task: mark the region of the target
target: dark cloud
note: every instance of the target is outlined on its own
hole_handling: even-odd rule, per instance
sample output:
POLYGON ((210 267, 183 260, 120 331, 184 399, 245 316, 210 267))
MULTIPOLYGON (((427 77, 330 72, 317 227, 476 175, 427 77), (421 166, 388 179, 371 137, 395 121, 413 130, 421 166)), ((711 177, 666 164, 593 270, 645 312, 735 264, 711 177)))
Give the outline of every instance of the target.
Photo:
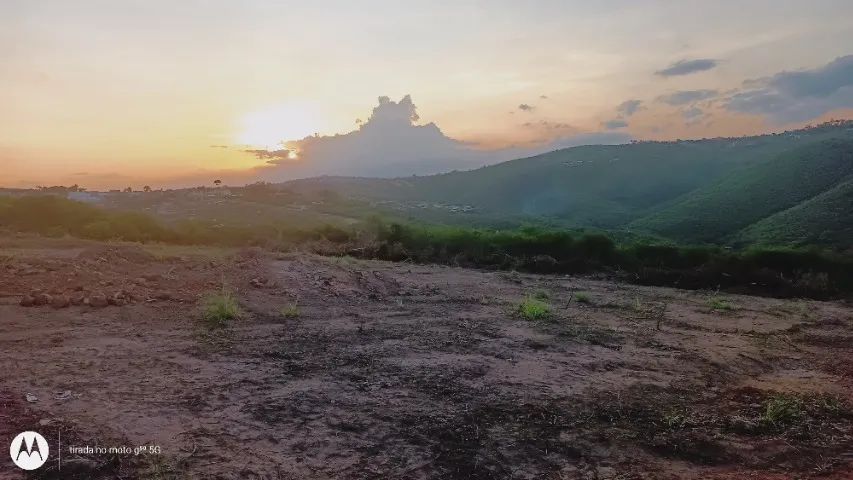
POLYGON ((718 95, 718 90, 686 90, 684 91, 679 91, 658 97, 658 101, 674 106, 685 105, 712 98, 718 95))
POLYGON ((609 130, 614 130, 627 127, 628 123, 624 119, 616 118, 602 123, 603 127, 609 130))
POLYGON ((617 112, 623 115, 627 116, 631 116, 642 108, 642 100, 632 99, 631 100, 627 100, 620 104, 617 108, 617 112))
POLYGON ((744 88, 728 97, 725 104, 726 109, 734 112, 767 116, 775 123, 782 124, 806 121, 820 116, 832 110, 840 108, 853 108, 853 55, 848 55, 834 60, 823 66, 814 69, 789 72, 780 72, 771 77, 744 82, 744 88))
POLYGON ((536 108, 533 106, 525 103, 521 103, 517 108, 521 111, 525 111, 529 112, 534 110, 536 108))
POLYGON ((692 60, 681 60, 665 68, 654 73, 657 75, 666 77, 686 75, 712 69, 717 66, 717 60, 711 59, 696 59, 692 60))

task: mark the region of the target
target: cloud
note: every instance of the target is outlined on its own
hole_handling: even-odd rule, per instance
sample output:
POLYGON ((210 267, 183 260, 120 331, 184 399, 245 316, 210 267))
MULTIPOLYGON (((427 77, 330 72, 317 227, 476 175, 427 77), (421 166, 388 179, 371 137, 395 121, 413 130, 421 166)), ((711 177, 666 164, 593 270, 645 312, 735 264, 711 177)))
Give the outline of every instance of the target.
POLYGON ((682 60, 672 64, 668 67, 658 71, 654 74, 665 77, 680 76, 709 70, 715 68, 718 64, 717 60, 711 59, 695 59, 693 60, 682 60))
POLYGON ((684 90, 661 96, 657 100, 666 104, 676 106, 694 103, 703 100, 712 98, 718 95, 718 90, 684 90))
POLYGON ((228 149, 230 147, 227 145, 210 145, 210 149, 211 148, 228 149))
POLYGON ((539 98, 542 99, 546 99, 550 98, 548 96, 543 94, 544 95, 540 95, 539 98))
POLYGON ((555 122, 547 120, 541 120, 537 122, 526 122, 521 126, 529 128, 536 128, 542 130, 556 131, 569 132, 575 133, 579 131, 577 128, 567 123, 561 122, 555 122))
POLYGON ((242 151, 246 153, 254 154, 257 158, 265 160, 270 164, 278 164, 284 161, 291 160, 291 150, 287 149, 281 149, 273 151, 262 149, 248 149, 242 151))
POLYGON ((631 116, 642 108, 642 100, 632 99, 622 102, 617 108, 617 112, 625 116, 631 116))
POLYGON ((744 81, 744 88, 735 92, 726 99, 724 106, 728 111, 766 116, 773 122, 780 125, 810 120, 833 110, 843 108, 853 108, 853 54, 835 59, 823 66, 809 70, 791 71, 784 71, 767 78, 744 81))
POLYGON ((682 116, 684 120, 687 125, 694 125, 699 123, 709 116, 704 110, 696 106, 692 106, 681 111, 682 116))
POLYGON ((613 119, 602 123, 602 126, 609 130, 613 130, 628 127, 628 123, 624 119, 618 118, 617 119, 613 119))
POLYGON ((396 102, 382 96, 369 118, 353 131, 343 134, 310 137, 286 143, 287 149, 270 152, 263 150, 243 150, 269 163, 256 169, 259 178, 276 181, 325 175, 376 177, 404 177, 440 173, 458 169, 471 169, 508 160, 527 157, 564 147, 593 143, 626 143, 630 136, 605 132, 581 132, 569 124, 556 121, 544 120, 526 123, 525 127, 542 130, 543 135, 554 139, 531 146, 522 146, 491 150, 484 150, 447 136, 433 123, 418 125, 419 115, 409 95, 396 102), (297 159, 290 159, 290 151, 297 152, 297 159))
POLYGON ((518 110, 523 111, 530 112, 534 110, 535 108, 534 106, 524 103, 523 103, 518 106, 518 110))

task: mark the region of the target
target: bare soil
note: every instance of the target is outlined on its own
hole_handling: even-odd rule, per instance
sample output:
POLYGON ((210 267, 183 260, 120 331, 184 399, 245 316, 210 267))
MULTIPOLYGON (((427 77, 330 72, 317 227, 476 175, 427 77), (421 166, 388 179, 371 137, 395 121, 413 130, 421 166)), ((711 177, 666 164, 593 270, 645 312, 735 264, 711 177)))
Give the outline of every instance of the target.
MULTIPOLYGON (((38 430, 52 442, 61 432, 63 445, 158 445, 161 454, 133 455, 62 454, 62 470, 55 456, 31 478, 392 479, 738 479, 853 478, 853 308, 845 303, 774 299, 638 286, 589 277, 545 276, 266 252, 100 244, 76 240, 0 239, 0 443, 5 446, 21 430, 38 430), (213 328, 201 321, 200 300, 225 289, 236 294, 243 314, 224 328, 213 328), (552 309, 548 318, 532 321, 518 315, 517 306, 528 296, 537 296, 552 309), (41 294, 78 299, 80 304, 20 306, 22 298, 41 294), (107 307, 95 306, 100 295, 112 300, 107 307)), ((0 460, 0 478, 27 478, 7 460, 0 460)))

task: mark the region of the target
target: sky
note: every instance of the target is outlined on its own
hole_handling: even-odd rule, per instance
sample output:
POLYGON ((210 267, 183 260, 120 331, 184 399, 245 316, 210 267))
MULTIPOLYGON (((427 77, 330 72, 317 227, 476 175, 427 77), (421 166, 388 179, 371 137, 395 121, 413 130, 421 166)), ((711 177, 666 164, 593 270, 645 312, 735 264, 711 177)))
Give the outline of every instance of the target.
POLYGON ((150 185, 155 188, 207 184, 218 178, 233 184, 325 174, 376 176, 423 174, 477 166, 582 143, 620 143, 635 139, 666 139, 735 136, 783 130, 832 118, 853 118, 853 3, 848 0, 590 1, 582 0, 399 1, 123 0, 6 0, 0 3, 0 185, 18 187, 74 183, 97 189, 150 185))

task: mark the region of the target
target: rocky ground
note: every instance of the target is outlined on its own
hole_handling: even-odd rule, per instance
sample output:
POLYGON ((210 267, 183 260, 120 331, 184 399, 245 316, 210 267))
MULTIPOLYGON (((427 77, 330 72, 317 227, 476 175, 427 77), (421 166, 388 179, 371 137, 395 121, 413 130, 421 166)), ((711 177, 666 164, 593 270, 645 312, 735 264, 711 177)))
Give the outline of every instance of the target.
MULTIPOLYGON (((542 276, 265 252, 101 244, 71 240, 0 239, 0 436, 6 443, 20 430, 39 430, 53 445, 62 436, 62 470, 56 454, 30 478, 413 479, 736 479, 853 478, 853 308, 845 303, 761 298, 637 286, 588 277, 542 276), (239 301, 241 315, 221 329, 201 320, 204 297, 231 291, 239 301), (158 446, 157 453, 71 454, 68 446, 158 446), (550 311, 538 319, 523 318, 518 305, 530 298, 550 311)), ((0 478, 26 478, 7 460, 0 461, 0 478)))

